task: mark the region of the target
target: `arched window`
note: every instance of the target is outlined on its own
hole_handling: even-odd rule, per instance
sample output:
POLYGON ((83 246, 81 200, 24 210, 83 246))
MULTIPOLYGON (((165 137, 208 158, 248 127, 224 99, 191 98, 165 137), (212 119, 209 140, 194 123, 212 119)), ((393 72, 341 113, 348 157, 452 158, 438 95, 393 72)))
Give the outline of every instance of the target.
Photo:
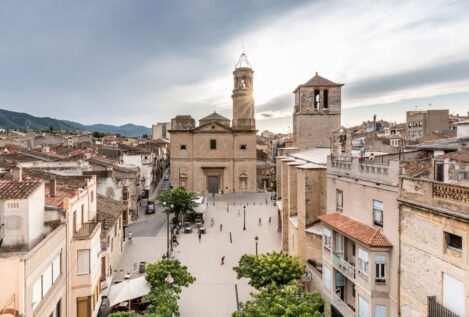
POLYGON ((179 177, 179 187, 184 188, 186 188, 187 180, 187 175, 185 173, 181 173, 179 177))
POLYGON ((240 189, 242 190, 246 190, 247 188, 247 180, 248 178, 246 173, 241 173, 239 177, 240 185, 240 189))

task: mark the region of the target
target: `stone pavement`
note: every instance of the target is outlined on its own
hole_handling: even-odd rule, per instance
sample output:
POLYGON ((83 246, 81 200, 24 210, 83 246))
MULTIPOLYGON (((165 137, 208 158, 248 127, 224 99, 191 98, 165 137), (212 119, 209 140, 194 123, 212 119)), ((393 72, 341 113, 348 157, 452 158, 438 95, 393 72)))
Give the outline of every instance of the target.
MULTIPOLYGON (((236 275, 232 268, 237 264, 240 257, 246 253, 255 254, 255 235, 259 237, 258 247, 260 253, 281 249, 281 237, 277 230, 277 210, 270 199, 270 193, 240 194, 234 194, 216 195, 214 207, 210 196, 205 223, 207 234, 203 235, 200 244, 195 230, 193 234, 181 234, 179 239, 180 245, 175 248, 175 257, 181 260, 182 262, 197 279, 195 283, 181 293, 180 310, 182 317, 229 317, 236 309, 235 284, 238 284, 239 298, 241 302, 249 299, 249 293, 254 290, 248 284, 246 279, 237 280, 236 275), (246 202, 246 231, 243 231, 243 206, 246 202), (221 256, 225 256, 225 265, 220 265, 221 256), (213 216, 215 223, 214 227, 210 227, 210 220, 213 216), (258 218, 262 218, 262 226, 258 226, 258 218), (223 224, 223 231, 220 232, 219 224, 223 224), (268 217, 272 217, 272 222, 269 226, 268 217), (230 231, 232 235, 233 243, 230 243, 230 231), (229 212, 227 212, 227 202, 229 206, 229 212), (240 216, 236 215, 239 209, 240 216)), ((162 229, 158 237, 164 238, 162 229)))

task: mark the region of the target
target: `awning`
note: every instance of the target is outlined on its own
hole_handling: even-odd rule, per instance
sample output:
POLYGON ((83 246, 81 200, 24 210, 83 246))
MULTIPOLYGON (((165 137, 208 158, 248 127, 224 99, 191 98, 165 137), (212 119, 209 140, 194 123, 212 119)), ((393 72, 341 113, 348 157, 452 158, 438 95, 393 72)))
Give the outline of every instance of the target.
POLYGON ((120 283, 112 285, 108 297, 111 307, 120 303, 126 301, 141 297, 149 293, 150 291, 150 287, 146 280, 144 276, 133 279, 124 280, 120 283))

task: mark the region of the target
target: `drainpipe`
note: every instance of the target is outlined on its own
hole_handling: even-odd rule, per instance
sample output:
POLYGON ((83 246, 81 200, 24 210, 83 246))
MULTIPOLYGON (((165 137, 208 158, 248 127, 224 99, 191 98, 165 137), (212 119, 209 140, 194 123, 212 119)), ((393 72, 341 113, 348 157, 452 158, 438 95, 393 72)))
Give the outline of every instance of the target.
MULTIPOLYGON (((401 297, 400 293, 401 275, 401 204, 402 203, 398 202, 398 246, 399 250, 398 255, 398 262, 397 283, 397 315, 401 317, 401 307, 400 303, 401 297)), ((399 178, 399 184, 398 191, 399 193, 402 189, 402 178, 399 178)))

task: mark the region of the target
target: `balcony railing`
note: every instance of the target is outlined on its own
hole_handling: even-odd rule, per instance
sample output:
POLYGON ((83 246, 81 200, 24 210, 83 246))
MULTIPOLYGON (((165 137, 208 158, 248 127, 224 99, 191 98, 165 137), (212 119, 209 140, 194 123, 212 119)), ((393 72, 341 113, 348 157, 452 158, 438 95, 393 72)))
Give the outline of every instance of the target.
POLYGON ((433 196, 436 198, 442 199, 465 204, 469 203, 469 190, 468 188, 452 185, 447 184, 433 183, 433 196))
POLYGON ((346 261, 341 253, 334 252, 333 255, 333 261, 334 267, 350 278, 355 279, 356 274, 356 270, 354 265, 346 261))
POLYGON ((428 299, 428 317, 461 317, 453 312, 437 302, 435 296, 429 296, 428 299))
POLYGON ((78 231, 75 231, 73 237, 76 239, 86 239, 90 238, 95 230, 99 223, 98 221, 93 221, 91 222, 83 223, 81 227, 78 231))
POLYGON ((355 317, 356 315, 355 311, 347 304, 343 301, 335 294, 333 294, 333 299, 332 303, 337 310, 344 316, 342 317, 355 317))

